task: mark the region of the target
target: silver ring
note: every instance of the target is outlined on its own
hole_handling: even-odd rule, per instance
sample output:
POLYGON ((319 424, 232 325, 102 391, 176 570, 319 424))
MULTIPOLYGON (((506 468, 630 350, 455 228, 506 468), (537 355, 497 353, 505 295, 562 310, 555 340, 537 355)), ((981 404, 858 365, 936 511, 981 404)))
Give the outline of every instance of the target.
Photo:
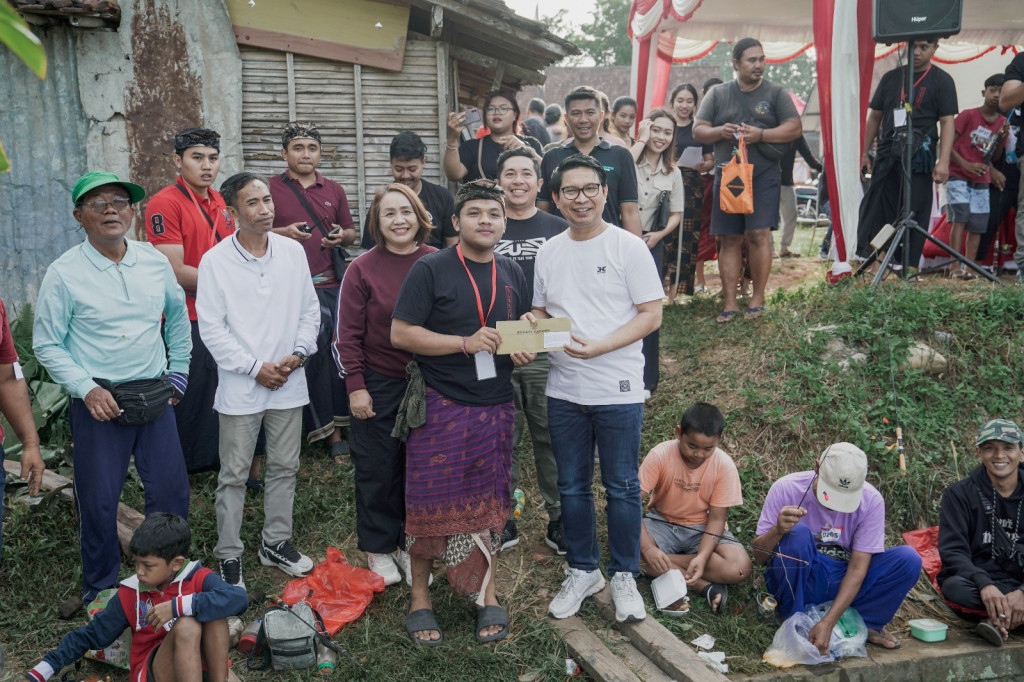
POLYGON ((998 614, 998 617, 1002 619, 1004 619, 1006 618, 1005 614, 998 614))

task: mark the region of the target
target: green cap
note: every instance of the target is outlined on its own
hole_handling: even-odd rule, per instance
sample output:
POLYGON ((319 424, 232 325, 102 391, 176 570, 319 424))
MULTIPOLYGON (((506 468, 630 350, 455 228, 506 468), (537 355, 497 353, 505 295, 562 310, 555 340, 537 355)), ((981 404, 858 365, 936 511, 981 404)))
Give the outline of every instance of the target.
POLYGON ((976 447, 990 440, 997 440, 1011 443, 1024 444, 1024 435, 1021 430, 1014 422, 1004 419, 994 419, 985 423, 981 428, 976 439, 976 447))
POLYGON ((122 186, 128 192, 133 203, 139 203, 146 195, 144 188, 133 183, 122 181, 113 173, 102 171, 92 171, 80 177, 73 188, 72 195, 73 203, 77 204, 80 198, 91 190, 102 185, 115 184, 122 186))

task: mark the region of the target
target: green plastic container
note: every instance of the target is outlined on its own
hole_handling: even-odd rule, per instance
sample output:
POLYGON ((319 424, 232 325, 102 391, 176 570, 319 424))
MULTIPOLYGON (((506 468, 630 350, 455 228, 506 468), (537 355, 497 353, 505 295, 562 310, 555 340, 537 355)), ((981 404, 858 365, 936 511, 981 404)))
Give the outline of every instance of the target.
POLYGON ((933 619, 926 618, 924 619, 917 619, 909 621, 912 636, 924 642, 936 642, 945 640, 947 632, 948 626, 945 624, 933 619))

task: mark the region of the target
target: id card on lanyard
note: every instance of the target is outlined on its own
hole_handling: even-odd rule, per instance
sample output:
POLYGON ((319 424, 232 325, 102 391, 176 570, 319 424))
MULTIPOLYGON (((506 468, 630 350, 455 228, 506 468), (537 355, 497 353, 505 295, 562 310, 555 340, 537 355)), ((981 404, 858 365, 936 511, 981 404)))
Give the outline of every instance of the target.
MULTIPOLYGON (((469 269, 459 243, 456 247, 457 254, 467 274, 473 290, 481 327, 487 326, 487 320, 490 315, 494 305, 496 296, 496 260, 492 253, 491 293, 489 306, 485 315, 479 289, 469 269)), ((497 377, 493 353, 483 350, 474 354, 475 367, 478 381, 497 377)))

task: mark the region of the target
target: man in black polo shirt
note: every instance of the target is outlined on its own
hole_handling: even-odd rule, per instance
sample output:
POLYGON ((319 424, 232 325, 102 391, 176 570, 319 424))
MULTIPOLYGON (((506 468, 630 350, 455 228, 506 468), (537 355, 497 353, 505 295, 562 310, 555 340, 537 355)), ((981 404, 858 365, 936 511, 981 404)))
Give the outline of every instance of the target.
MULTIPOLYGON (((505 232, 494 251, 520 264, 532 295, 535 259, 539 250, 548 240, 567 229, 566 219, 536 209, 536 199, 542 183, 540 179, 540 159, 531 149, 519 148, 504 152, 498 159, 498 181, 505 193, 507 223, 505 232)), ((563 556, 566 551, 561 522, 561 505, 557 483, 558 475, 548 427, 546 387, 550 364, 545 353, 528 365, 516 367, 511 374, 516 413, 513 443, 517 444, 522 434, 524 418, 529 424, 539 488, 549 519, 545 543, 563 556)), ((519 540, 514 518, 509 518, 502 534, 502 549, 518 544, 519 540)), ((511 465, 511 491, 519 487, 520 471, 518 452, 514 448, 511 465)))
MULTIPOLYGON (((395 183, 405 184, 416 193, 423 204, 435 228, 431 232, 426 243, 439 249, 443 249, 458 242, 458 234, 451 223, 454 212, 454 199, 447 188, 422 179, 427 148, 419 135, 410 131, 404 131, 393 137, 390 147, 390 165, 395 183)), ((361 246, 365 249, 371 248, 376 244, 369 232, 369 213, 364 222, 361 246)))
MULTIPOLYGON (((898 67, 883 75, 871 99, 866 123, 861 162, 862 172, 871 171, 871 183, 862 201, 858 229, 857 254, 864 259, 873 251, 870 242, 886 223, 894 223, 898 220, 902 187, 904 138, 906 114, 901 105, 905 97, 905 69, 898 67), (877 134, 879 138, 874 162, 868 154, 877 134)), ((930 63, 938 44, 937 39, 914 41, 913 123, 910 207, 919 226, 928 230, 932 204, 932 183, 945 183, 948 178, 948 167, 954 139, 954 118, 958 112, 957 95, 954 81, 946 72, 930 63), (941 134, 937 129, 937 122, 941 127, 941 134)), ((923 250, 924 237, 911 231, 909 262, 915 268, 923 250)))
POLYGON ((622 227, 637 235, 641 236, 641 224, 637 203, 638 194, 635 164, 628 150, 623 147, 613 146, 599 136, 604 115, 598 91, 586 86, 582 86, 570 92, 565 99, 565 118, 571 137, 569 141, 546 152, 541 165, 541 177, 544 181, 538 196, 537 207, 542 210, 560 215, 554 206, 548 184, 554 171, 562 160, 576 154, 587 154, 603 165, 607 173, 607 199, 602 217, 607 223, 622 227))

